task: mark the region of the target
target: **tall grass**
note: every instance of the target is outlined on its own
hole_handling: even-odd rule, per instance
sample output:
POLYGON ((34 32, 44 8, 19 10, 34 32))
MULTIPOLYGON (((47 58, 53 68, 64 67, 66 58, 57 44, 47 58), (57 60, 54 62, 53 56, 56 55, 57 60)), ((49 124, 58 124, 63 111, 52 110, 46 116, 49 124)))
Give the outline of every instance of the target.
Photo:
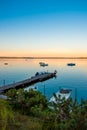
POLYGON ((10 106, 8 102, 2 99, 0 99, 0 130, 6 130, 6 128, 8 124, 9 123, 14 122, 14 115, 10 106))

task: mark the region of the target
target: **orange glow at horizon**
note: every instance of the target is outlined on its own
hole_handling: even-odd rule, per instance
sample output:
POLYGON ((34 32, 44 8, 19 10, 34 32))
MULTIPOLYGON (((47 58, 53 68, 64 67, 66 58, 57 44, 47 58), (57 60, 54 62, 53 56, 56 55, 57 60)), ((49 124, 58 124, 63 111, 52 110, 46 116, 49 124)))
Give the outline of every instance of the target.
POLYGON ((44 51, 25 51, 21 50, 23 51, 6 51, 8 52, 4 51, 6 52, 2 51, 0 54, 0 56, 3 56, 12 57, 10 56, 15 57, 86 57, 87 55, 87 53, 77 52, 68 52, 70 51, 66 52, 58 52, 44 51))

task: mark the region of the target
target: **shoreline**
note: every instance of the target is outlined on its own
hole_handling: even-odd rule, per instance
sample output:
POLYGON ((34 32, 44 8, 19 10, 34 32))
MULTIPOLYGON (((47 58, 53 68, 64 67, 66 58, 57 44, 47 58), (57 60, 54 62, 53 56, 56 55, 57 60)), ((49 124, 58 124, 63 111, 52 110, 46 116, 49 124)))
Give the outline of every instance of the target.
POLYGON ((2 56, 4 57, 0 57, 0 59, 87 59, 87 57, 8 57, 2 56))

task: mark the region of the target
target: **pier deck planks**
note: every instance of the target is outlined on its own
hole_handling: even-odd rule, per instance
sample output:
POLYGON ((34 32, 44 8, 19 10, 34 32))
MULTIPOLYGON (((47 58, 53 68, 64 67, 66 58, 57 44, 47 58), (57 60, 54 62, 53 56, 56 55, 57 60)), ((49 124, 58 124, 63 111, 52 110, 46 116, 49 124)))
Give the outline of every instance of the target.
POLYGON ((0 87, 0 93, 6 92, 8 90, 14 88, 18 89, 19 88, 23 88, 29 85, 31 85, 37 82, 40 82, 44 80, 48 80, 47 79, 55 77, 55 73, 46 73, 42 74, 39 75, 35 76, 34 76, 28 79, 24 80, 11 84, 10 84, 3 86, 0 87))

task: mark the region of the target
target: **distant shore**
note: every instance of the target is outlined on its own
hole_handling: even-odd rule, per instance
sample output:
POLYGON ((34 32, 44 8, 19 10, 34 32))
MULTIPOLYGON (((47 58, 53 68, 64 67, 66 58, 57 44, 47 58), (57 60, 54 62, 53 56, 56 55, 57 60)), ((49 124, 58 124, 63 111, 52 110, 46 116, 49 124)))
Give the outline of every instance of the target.
POLYGON ((0 59, 87 59, 87 57, 7 57, 4 56, 0 57, 0 59))

